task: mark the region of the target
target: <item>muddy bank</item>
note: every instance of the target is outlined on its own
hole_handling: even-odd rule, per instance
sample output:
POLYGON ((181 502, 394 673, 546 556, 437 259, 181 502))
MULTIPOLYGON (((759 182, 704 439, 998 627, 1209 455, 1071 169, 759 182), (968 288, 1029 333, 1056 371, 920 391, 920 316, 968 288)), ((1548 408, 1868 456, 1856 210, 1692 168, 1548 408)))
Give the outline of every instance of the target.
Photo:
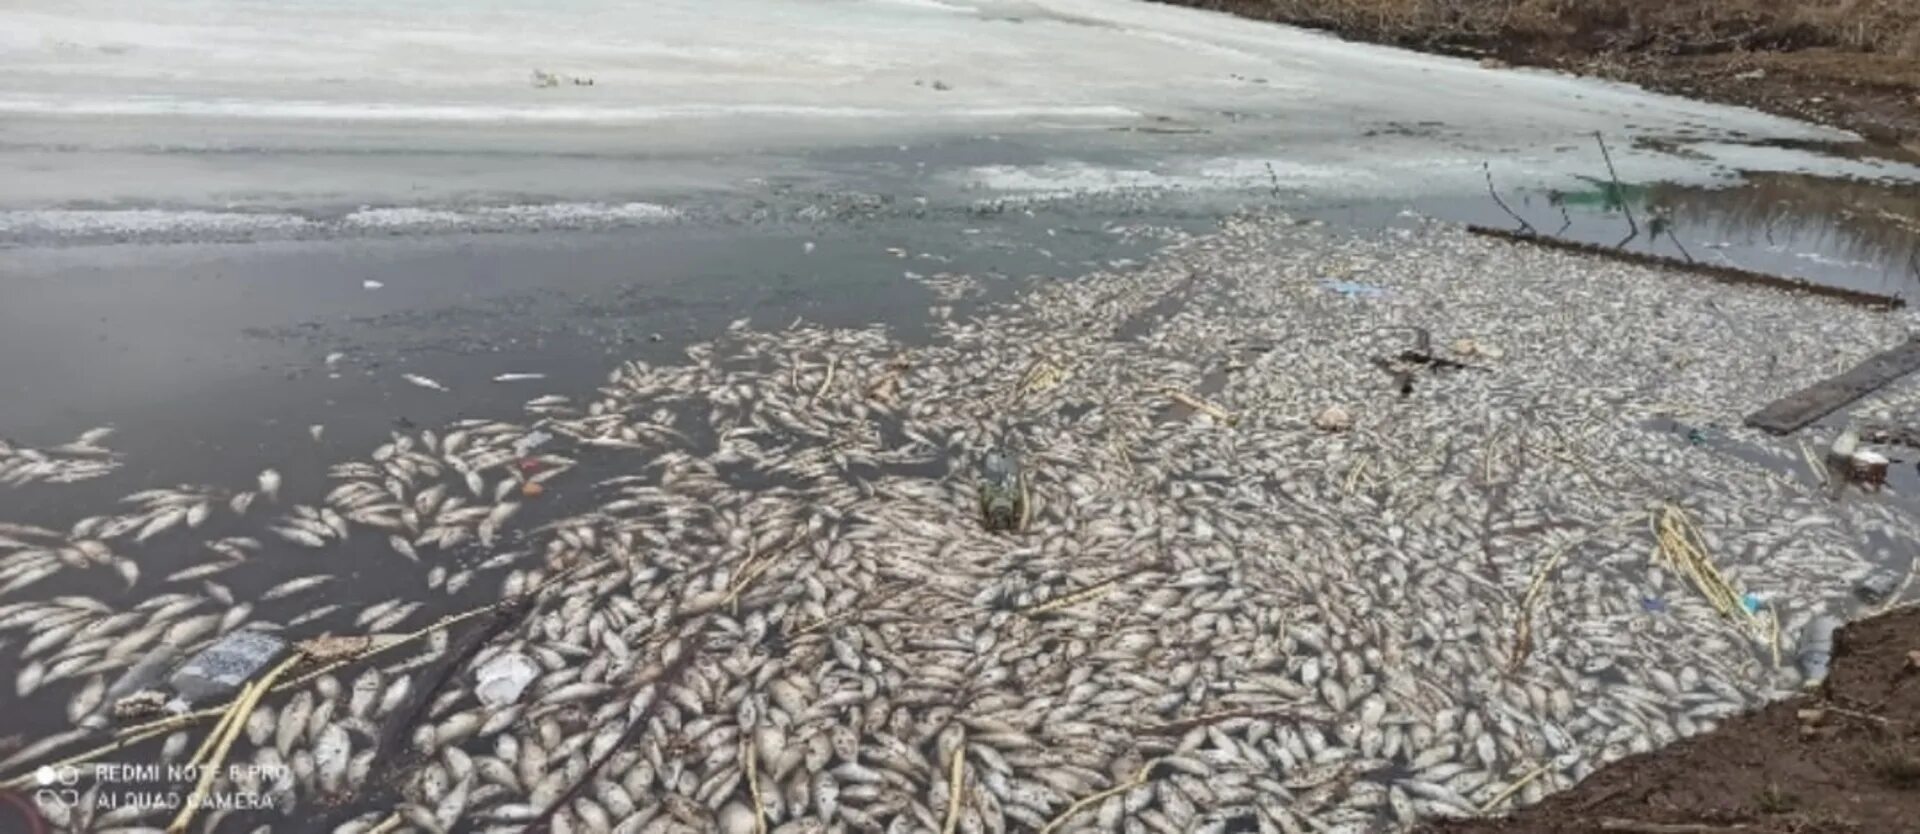
POLYGON ((1578 4, 1523 0, 1476 0, 1472 2, 1362 0, 1161 0, 1331 31, 1346 37, 1418 49, 1570 71, 1640 84, 1652 89, 1738 105, 1836 126, 1920 154, 1920 7, 1898 2, 1762 4, 1746 0, 1617 0, 1578 4))
POLYGON ((1584 834, 1588 832, 1816 832, 1825 833, 1909 831, 1920 812, 1920 738, 1914 731, 1920 716, 1920 675, 1910 654, 1920 647, 1920 609, 1908 608, 1846 627, 1836 641, 1837 655, 1831 678, 1821 690, 1729 721, 1716 731, 1604 768, 1572 789, 1506 818, 1439 822, 1420 829, 1420 834, 1584 834))

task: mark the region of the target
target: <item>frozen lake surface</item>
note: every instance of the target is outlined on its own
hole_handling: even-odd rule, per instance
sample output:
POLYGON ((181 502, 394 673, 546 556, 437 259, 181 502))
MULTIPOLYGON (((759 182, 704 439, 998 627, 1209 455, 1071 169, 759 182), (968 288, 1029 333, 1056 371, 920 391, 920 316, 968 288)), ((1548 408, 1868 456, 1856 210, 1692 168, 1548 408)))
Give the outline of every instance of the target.
POLYGON ((1637 179, 1712 184, 1741 170, 1862 169, 1867 176, 1916 177, 1920 169, 1877 162, 1844 162, 1746 144, 1757 140, 1836 141, 1847 135, 1782 119, 1544 72, 1491 70, 1467 61, 1400 52, 1194 10, 1111 0, 913 2, 869 0, 608 3, 226 2, 167 0, 137 4, 27 0, 0 10, 0 137, 0 240, 164 231, 250 237, 463 227, 622 224, 657 219, 644 205, 686 206, 748 191, 767 178, 798 183, 858 180, 835 149, 863 149, 862 162, 888 153, 883 189, 937 200, 1150 188, 1267 190, 1294 195, 1406 197, 1473 193, 1485 188, 1480 164, 1491 161, 1503 185, 1557 187, 1598 172, 1591 132, 1615 136, 1619 166, 1637 179), (1645 137, 1698 144, 1685 156, 1635 146, 1645 137))

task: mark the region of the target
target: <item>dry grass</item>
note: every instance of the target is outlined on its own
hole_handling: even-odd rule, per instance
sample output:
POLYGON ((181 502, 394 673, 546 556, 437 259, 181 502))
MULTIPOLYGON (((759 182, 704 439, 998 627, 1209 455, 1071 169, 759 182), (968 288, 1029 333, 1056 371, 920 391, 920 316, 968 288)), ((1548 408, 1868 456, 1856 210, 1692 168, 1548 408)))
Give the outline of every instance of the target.
POLYGON ((1875 755, 1870 763, 1871 770, 1888 786, 1904 790, 1920 789, 1920 757, 1909 745, 1891 744, 1886 748, 1875 755))
POLYGON ((1509 45, 1558 46, 1576 51, 1649 50, 1693 54, 1747 50, 1789 50, 1823 47, 1907 57, 1920 57, 1920 4, 1909 0, 1516 0, 1164 0, 1176 4, 1214 9, 1247 16, 1331 29, 1361 37, 1400 43, 1478 45, 1498 40, 1509 45))

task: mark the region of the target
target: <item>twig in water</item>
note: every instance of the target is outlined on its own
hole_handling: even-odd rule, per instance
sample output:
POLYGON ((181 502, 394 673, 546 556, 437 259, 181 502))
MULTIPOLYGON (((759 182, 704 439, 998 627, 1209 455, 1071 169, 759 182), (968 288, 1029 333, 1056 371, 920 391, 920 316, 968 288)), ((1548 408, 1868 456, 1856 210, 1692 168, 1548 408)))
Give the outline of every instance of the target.
POLYGON ((954 834, 958 830, 961 814, 961 790, 963 783, 965 744, 957 745, 953 753, 949 776, 949 794, 945 820, 942 830, 944 834, 954 834))
POLYGON ((1601 132, 1595 131, 1596 140, 1599 145, 1608 169, 1616 195, 1628 221, 1632 233, 1616 247, 1624 246, 1626 242, 1630 241, 1639 234, 1638 226, 1627 200, 1624 188, 1620 181, 1601 132))
POLYGON ((1154 763, 1149 763, 1141 768, 1132 780, 1085 797, 1075 802, 1046 824, 1041 830, 1040 834, 1051 834, 1074 815, 1099 802, 1146 784, 1154 763))
POLYGON ((691 636, 684 637, 680 654, 662 670, 652 684, 654 691, 638 715, 633 716, 615 744, 611 746, 597 759, 589 763, 584 773, 563 793, 538 814, 523 830, 527 834, 550 831, 551 819, 560 809, 570 806, 576 796, 596 779, 611 758, 622 750, 633 748, 650 723, 659 705, 668 698, 667 689, 677 683, 696 656, 705 648, 705 634, 696 629, 691 636))
POLYGON ((809 407, 813 406, 827 391, 831 386, 838 363, 838 356, 831 358, 821 385, 812 396, 809 402, 809 407))
POLYGON ((1497 795, 1488 801, 1479 809, 1481 814, 1488 814, 1495 808, 1550 769, 1551 762, 1540 765, 1504 789, 1497 795))
POLYGON ((1531 622, 1533 609, 1548 577, 1577 542, 1569 542, 1556 550, 1542 565, 1535 574, 1521 603, 1515 638, 1508 669, 1510 673, 1518 670, 1531 652, 1532 640, 1531 622))
POLYGON ((1284 719, 1293 723, 1304 723, 1325 724, 1325 721, 1284 709, 1231 709, 1162 724, 1140 727, 1138 733, 1163 736, 1181 736, 1194 729, 1230 720, 1245 719, 1284 719))
POLYGON ((1483 171, 1485 175, 1489 194, 1495 203, 1512 218, 1519 223, 1522 231, 1531 234, 1537 234, 1536 230, 1523 218, 1518 215, 1508 206, 1498 194, 1492 181, 1489 163, 1483 161, 1483 171))
POLYGON ((1271 162, 1266 162, 1265 167, 1270 179, 1272 196, 1279 198, 1281 190, 1279 180, 1271 162))
POLYGON ((1876 615, 1885 613, 1892 609, 1898 601, 1902 598, 1914 579, 1916 570, 1920 570, 1920 557, 1917 557, 1909 562, 1909 569, 1906 576, 1901 583, 1874 612, 1876 615))
POLYGON ((271 688, 276 680, 304 656, 297 650, 258 681, 247 684, 220 727, 216 728, 220 738, 209 760, 198 764, 200 771, 199 779, 193 791, 167 829, 168 834, 180 834, 188 829, 197 811, 206 799, 222 769, 232 745, 260 700, 271 688))
POLYGON ((742 755, 745 760, 745 776, 749 790, 749 795, 753 805, 755 834, 766 834, 766 812, 757 774, 757 751, 750 737, 742 740, 742 755))
POLYGON ((1694 263, 1695 260, 1674 233, 1672 226, 1667 227, 1667 234, 1669 238, 1679 250, 1689 263, 1694 263))
POLYGON ((1235 426, 1239 418, 1220 407, 1174 388, 1169 387, 1165 389, 1166 396, 1179 404, 1199 412, 1204 413, 1215 420, 1228 426, 1235 426))

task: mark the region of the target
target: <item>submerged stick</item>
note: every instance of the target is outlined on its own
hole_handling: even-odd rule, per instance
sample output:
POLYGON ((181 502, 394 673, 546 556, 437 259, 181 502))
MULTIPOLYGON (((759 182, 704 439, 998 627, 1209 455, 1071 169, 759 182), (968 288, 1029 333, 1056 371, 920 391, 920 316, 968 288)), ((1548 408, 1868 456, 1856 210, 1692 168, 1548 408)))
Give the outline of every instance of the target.
POLYGON ((1199 412, 1205 413, 1214 419, 1229 426, 1237 424, 1238 418, 1220 407, 1177 389, 1169 387, 1165 389, 1166 395, 1177 403, 1199 412))
POLYGON ((527 834, 549 830, 552 818, 560 809, 568 806, 579 793, 595 780, 611 759, 622 750, 632 749, 650 722, 660 703, 667 698, 666 689, 676 683, 690 665, 695 656, 705 648, 704 622, 687 638, 678 656, 672 660, 653 682, 653 693, 640 713, 631 718, 618 740, 597 759, 590 763, 578 779, 564 792, 537 815, 523 830, 527 834))
POLYGON ((1896 296, 1815 283, 1807 280, 1757 272, 1736 267, 1704 263, 1692 263, 1679 259, 1644 252, 1627 250, 1539 235, 1530 235, 1504 229, 1469 224, 1468 233, 1515 242, 1600 256, 1629 263, 1673 269, 1731 284, 1767 287, 1835 299, 1873 309, 1891 310, 1905 308, 1906 300, 1896 296))
POLYGON ((303 658, 303 653, 296 651, 258 681, 246 685, 219 732, 220 739, 209 761, 201 766, 199 781, 177 816, 167 828, 168 834, 179 834, 186 831, 201 804, 205 801, 233 745, 254 709, 280 676, 303 658))
POLYGON ((1534 227, 1510 208, 1499 195, 1496 190, 1492 179, 1489 163, 1483 161, 1483 170, 1486 180, 1489 195, 1492 199, 1505 213, 1519 224, 1522 231, 1532 234, 1537 233, 1534 227))
POLYGON ((1522 601, 1517 625, 1515 642, 1509 665, 1509 671, 1515 671, 1522 665, 1531 651, 1532 637, 1531 621, 1533 609, 1548 577, 1574 546, 1575 542, 1569 542, 1556 550, 1536 572, 1522 601))
POLYGON ((961 789, 963 784, 965 744, 957 746, 952 757, 949 775, 949 794, 945 820, 941 834, 955 834, 960 823, 961 789))
POLYGON ((1148 763, 1142 767, 1130 781, 1090 795, 1074 802, 1045 825, 1039 834, 1051 834, 1073 816, 1099 802, 1145 784, 1153 767, 1153 763, 1148 763))
POLYGON ((825 376, 820 386, 814 393, 809 401, 810 408, 828 391, 832 384, 839 360, 838 355, 830 358, 825 376))
POLYGON ((1548 771, 1551 767, 1551 761, 1540 765, 1504 789, 1494 797, 1481 806, 1479 810, 1481 814, 1489 813, 1503 802, 1548 771))
POLYGON ((745 776, 753 809, 755 834, 766 834, 766 812, 757 774, 757 755, 752 739, 742 739, 742 753, 745 760, 744 764, 745 776))
POLYGON ((1617 197, 1628 221, 1632 234, 1619 245, 1623 245, 1638 235, 1639 231, 1635 218, 1627 201, 1624 188, 1619 179, 1609 152, 1600 131, 1595 131, 1595 137, 1607 166, 1617 197))

